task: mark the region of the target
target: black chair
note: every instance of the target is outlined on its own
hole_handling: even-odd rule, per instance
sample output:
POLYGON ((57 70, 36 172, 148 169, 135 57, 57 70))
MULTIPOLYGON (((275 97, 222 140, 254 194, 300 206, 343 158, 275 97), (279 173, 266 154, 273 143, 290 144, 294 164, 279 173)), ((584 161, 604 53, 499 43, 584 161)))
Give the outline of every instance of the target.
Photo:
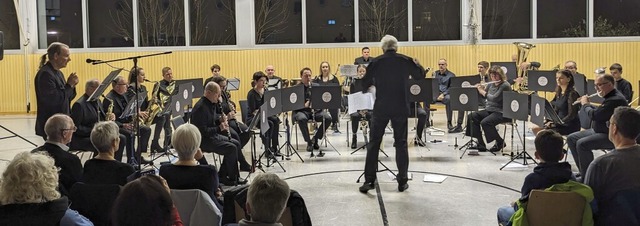
POLYGON ((114 184, 87 184, 80 182, 73 185, 70 191, 69 199, 71 200, 71 204, 70 208, 77 211, 82 215, 86 217, 94 223, 94 225, 99 226, 103 225, 106 226, 111 225, 110 218, 111 210, 116 198, 117 198, 121 189, 121 186, 114 184))

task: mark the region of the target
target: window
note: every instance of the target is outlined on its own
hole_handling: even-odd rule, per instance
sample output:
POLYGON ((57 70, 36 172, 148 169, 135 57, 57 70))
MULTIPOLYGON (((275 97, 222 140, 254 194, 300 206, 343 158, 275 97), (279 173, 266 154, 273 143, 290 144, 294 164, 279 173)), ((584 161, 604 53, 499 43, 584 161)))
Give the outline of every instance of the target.
POLYGON ((296 43, 302 43, 302 9, 301 0, 255 0, 255 30, 256 44, 273 44, 296 43))
POLYGON ((202 0, 189 0, 190 8, 190 23, 191 45, 236 45, 235 14, 235 4, 234 0, 220 0, 216 1, 202 0))
POLYGON ((184 2, 181 0, 140 0, 138 5, 139 31, 139 46, 185 46, 184 2))
POLYGON ((359 34, 360 42, 378 42, 384 35, 389 34, 395 36, 400 41, 407 41, 408 37, 407 26, 408 22, 407 17, 407 1, 395 0, 359 0, 359 34))
POLYGON ((440 40, 461 40, 461 16, 460 1, 456 0, 437 0, 433 1, 413 0, 413 8, 412 12, 413 26, 413 40, 417 41, 440 40))
POLYGON ((83 48, 83 37, 81 0, 38 0, 38 10, 44 10, 44 12, 40 11, 38 13, 38 27, 41 38, 39 48, 46 49, 51 42, 61 42, 66 44, 72 48, 83 48), (44 38, 44 37, 46 37, 46 43, 44 38))
POLYGON ((89 47, 133 47, 134 45, 133 36, 134 38, 133 28, 132 0, 120 0, 116 1, 87 1, 88 9, 89 47))
POLYGON ((4 49, 20 49, 20 38, 19 27, 17 17, 13 0, 0 0, 0 31, 2 31, 4 35, 4 49))
POLYGON ((531 4, 530 0, 482 0, 482 39, 504 39, 527 38, 531 38, 531 4))
POLYGON ((578 37, 586 37, 587 35, 586 27, 587 21, 587 2, 584 0, 564 0, 562 1, 537 1, 538 6, 537 11, 537 34, 538 38, 578 37))
POLYGON ((307 42, 312 43, 350 42, 354 42, 354 6, 352 0, 343 0, 339 1, 333 0, 321 0, 317 1, 306 1, 306 8, 307 42))
POLYGON ((640 36, 640 15, 637 13, 640 8, 640 1, 616 1, 594 0, 594 36, 597 37, 626 36, 640 36))

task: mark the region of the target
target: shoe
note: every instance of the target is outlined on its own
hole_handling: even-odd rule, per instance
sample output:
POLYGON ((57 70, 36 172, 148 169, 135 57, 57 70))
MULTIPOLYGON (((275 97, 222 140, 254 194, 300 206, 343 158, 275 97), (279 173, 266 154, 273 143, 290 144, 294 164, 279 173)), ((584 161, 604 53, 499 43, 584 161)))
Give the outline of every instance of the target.
POLYGON ((469 148, 469 149, 476 150, 479 152, 486 152, 487 150, 488 149, 484 146, 480 145, 471 145, 469 148))
POLYGON ((278 151, 276 151, 273 153, 275 157, 281 157, 282 155, 283 154, 278 151))
POLYGON ((158 153, 163 152, 163 148, 159 145, 157 141, 155 142, 153 142, 151 146, 151 153, 158 153))
POLYGON ((355 136, 352 136, 351 149, 356 149, 357 147, 357 136, 353 135, 355 136))
POLYGON ((252 168, 250 164, 246 163, 240 163, 240 168, 239 166, 240 171, 245 172, 251 172, 252 168))
POLYGON ((414 137, 414 145, 419 145, 417 146, 423 147, 427 145, 420 139, 416 137, 415 139, 414 137))
POLYGON ((313 143, 313 149, 318 150, 320 147, 317 140, 316 139, 313 143))
POLYGON ((458 125, 448 130, 449 133, 458 133, 462 132, 462 128, 461 125, 458 125))
POLYGON ((334 132, 335 133, 341 133, 336 125, 334 125, 336 124, 332 125, 332 129, 334 132))
POLYGON ((318 157, 324 157, 325 154, 321 151, 320 151, 317 156, 318 157))
POLYGON ((309 152, 313 152, 314 143, 310 142, 308 142, 307 145, 306 150, 309 152))
POLYGON ((247 180, 240 177, 238 177, 236 182, 237 182, 238 185, 242 185, 247 184, 248 181, 247 180))
POLYGON ((219 179, 219 183, 224 185, 227 186, 236 186, 238 182, 237 180, 232 180, 226 177, 220 177, 219 179))
POLYGON ((361 186, 359 187, 359 191, 362 193, 366 193, 370 190, 371 190, 375 188, 375 186, 373 182, 366 182, 361 186))
POLYGON ((452 122, 447 122, 447 127, 449 130, 453 128, 453 127, 451 123, 452 122))
POLYGON ((496 142, 496 143, 493 147, 488 150, 488 151, 494 153, 492 152, 497 152, 501 150, 506 147, 506 145, 503 140, 502 142, 496 142))
POLYGON ((311 157, 315 157, 314 152, 313 154, 313 150, 312 149, 310 156, 311 157))
POLYGON ((406 182, 408 182, 408 178, 405 178, 401 179, 397 179, 398 181, 398 188, 399 192, 402 192, 408 189, 409 187, 408 183, 406 182))

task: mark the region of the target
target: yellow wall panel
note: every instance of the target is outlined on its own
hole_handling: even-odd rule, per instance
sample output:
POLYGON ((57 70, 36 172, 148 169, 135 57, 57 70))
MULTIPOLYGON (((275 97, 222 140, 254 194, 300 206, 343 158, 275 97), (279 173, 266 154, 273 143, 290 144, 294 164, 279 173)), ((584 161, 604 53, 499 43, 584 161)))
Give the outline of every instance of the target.
MULTIPOLYGON (((263 71, 267 65, 275 65, 276 74, 284 78, 298 78, 300 69, 304 67, 310 67, 314 75, 318 75, 320 62, 327 61, 331 63, 332 73, 336 71, 338 64, 352 64, 354 59, 360 55, 360 46, 350 48, 309 48, 236 50, 186 51, 175 51, 171 54, 140 59, 139 65, 144 68, 149 80, 160 80, 162 67, 167 66, 172 67, 175 79, 206 77, 210 75, 210 65, 219 64, 222 68, 221 73, 227 77, 238 77, 241 81, 241 90, 232 92, 232 100, 246 99, 252 74, 257 71, 263 71)), ((612 42, 610 43, 579 43, 539 44, 529 52, 529 60, 542 62, 541 70, 549 70, 559 64, 563 65, 566 60, 575 60, 578 65, 578 70, 592 79, 595 68, 603 66, 607 67, 616 62, 623 65, 623 75, 634 87, 636 97, 638 93, 638 81, 640 77, 640 42, 612 42)), ((426 67, 430 67, 436 70, 438 58, 447 58, 449 69, 458 75, 469 75, 477 73, 476 65, 480 60, 492 61, 511 61, 511 56, 518 50, 511 44, 488 45, 399 46, 399 52, 416 58, 426 67)), ((24 59, 22 55, 5 55, 5 59, 0 62, 0 74, 4 75, 5 81, 0 84, 0 113, 26 113, 27 96, 25 84, 24 59)), ((84 63, 84 59, 112 59, 154 53, 156 52, 130 52, 76 53, 72 50, 72 61, 63 71, 65 75, 76 71, 81 81, 78 87, 79 96, 83 93, 84 83, 87 79, 94 78, 103 79, 113 69, 106 65, 92 65, 84 63)), ((38 65, 40 55, 30 53, 28 57, 29 69, 29 92, 31 96, 32 111, 36 109, 33 81, 38 65)), ((123 67, 128 70, 133 64, 129 61, 111 63, 115 67, 123 67)), ((376 46, 371 46, 371 56, 381 55, 382 51, 376 46)), ((125 72, 121 72, 124 77, 129 75, 125 72)))

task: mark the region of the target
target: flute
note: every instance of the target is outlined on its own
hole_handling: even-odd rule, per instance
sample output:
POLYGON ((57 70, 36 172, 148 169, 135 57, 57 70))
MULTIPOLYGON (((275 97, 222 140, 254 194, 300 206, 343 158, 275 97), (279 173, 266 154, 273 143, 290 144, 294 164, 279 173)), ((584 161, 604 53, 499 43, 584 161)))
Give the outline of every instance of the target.
MULTIPOLYGON (((588 96, 587 97, 587 98, 591 98, 599 95, 598 91, 597 93, 592 94, 588 96)), ((575 105, 580 104, 581 101, 580 100, 576 100, 572 105, 575 105)))
POLYGON ((474 85, 464 86, 461 87, 464 88, 474 88, 478 86, 476 85, 480 85, 487 86, 487 85, 497 83, 502 81, 492 81, 490 82, 482 83, 474 85))

